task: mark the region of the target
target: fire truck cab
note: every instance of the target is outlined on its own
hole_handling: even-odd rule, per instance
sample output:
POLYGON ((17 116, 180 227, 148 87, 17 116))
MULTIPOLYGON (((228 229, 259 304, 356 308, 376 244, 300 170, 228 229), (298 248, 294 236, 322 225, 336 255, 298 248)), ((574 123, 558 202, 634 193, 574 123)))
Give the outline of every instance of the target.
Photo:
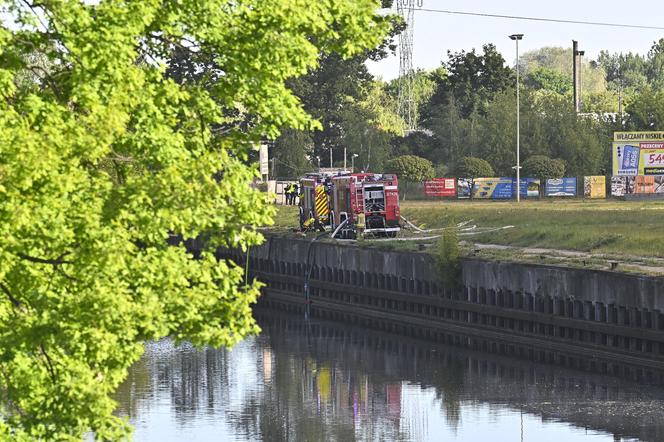
POLYGON ((332 178, 332 195, 330 216, 333 230, 346 220, 346 224, 341 229, 341 238, 351 238, 356 236, 358 220, 358 215, 364 214, 365 226, 364 233, 395 237, 399 231, 400 212, 397 176, 392 174, 361 173, 338 176, 332 178))

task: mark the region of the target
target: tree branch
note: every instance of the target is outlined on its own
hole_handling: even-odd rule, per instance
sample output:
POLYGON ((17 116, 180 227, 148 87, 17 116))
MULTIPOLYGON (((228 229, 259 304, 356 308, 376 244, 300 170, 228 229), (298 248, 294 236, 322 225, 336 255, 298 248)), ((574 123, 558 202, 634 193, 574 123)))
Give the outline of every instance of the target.
POLYGON ((72 252, 67 252, 54 259, 50 259, 34 257, 29 255, 19 253, 16 255, 25 260, 36 263, 44 264, 48 264, 56 266, 63 264, 71 264, 71 260, 70 262, 63 259, 72 252))
POLYGON ((2 283, 0 283, 0 288, 6 295, 12 303, 16 308, 20 308, 22 305, 22 303, 12 295, 7 286, 6 286, 2 283))
POLYGON ((46 361, 46 366, 52 381, 55 382, 56 378, 55 371, 51 360, 49 356, 46 352, 42 343, 39 346, 41 353, 44 357, 46 361))

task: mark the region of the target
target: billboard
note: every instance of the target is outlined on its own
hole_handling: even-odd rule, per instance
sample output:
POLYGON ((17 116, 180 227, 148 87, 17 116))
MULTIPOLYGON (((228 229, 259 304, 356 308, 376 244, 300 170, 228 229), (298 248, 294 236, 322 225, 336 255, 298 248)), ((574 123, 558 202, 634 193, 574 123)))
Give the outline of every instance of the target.
POLYGON ((613 176, 660 175, 664 175, 664 132, 616 132, 614 135, 614 141, 612 150, 613 162, 613 176))
MULTIPOLYGON (((515 198, 516 179, 509 177, 502 177, 498 178, 477 178, 472 181, 472 199, 485 199, 502 200, 515 198)), ((540 180, 531 178, 522 178, 520 181, 520 197, 538 197, 540 193, 540 180)), ((461 193, 458 197, 462 198, 461 193)))
POLYGON ((633 194, 660 194, 664 193, 664 176, 638 176, 634 177, 627 177, 627 183, 628 193, 633 194))
POLYGON ((664 194, 664 178, 663 174, 658 176, 622 176, 612 177, 611 182, 611 196, 621 197, 627 195, 631 195, 664 194))
POLYGON ((473 185, 473 179, 465 178, 459 178, 457 181, 457 198, 462 199, 469 199, 471 196, 473 185))
POLYGON ((577 180, 575 176, 570 178, 552 179, 547 179, 545 187, 545 196, 550 197, 573 197, 577 195, 577 180))
POLYGON ((593 199, 606 198, 606 178, 603 176, 585 176, 584 179, 584 197, 593 199))
POLYGON ((613 176, 611 179, 611 195, 615 197, 621 197, 628 193, 627 184, 629 177, 623 176, 613 176))
POLYGON ((431 180, 424 183, 424 192, 426 196, 431 197, 455 197, 457 193, 457 184, 455 178, 435 178, 431 180))
MULTIPOLYGON (((539 179, 529 178, 520 178, 520 197, 540 197, 540 186, 541 184, 539 179)), ((513 181, 513 187, 516 188, 516 178, 513 181)))
POLYGON ((472 199, 512 199, 512 178, 477 178, 473 180, 472 195, 472 199))

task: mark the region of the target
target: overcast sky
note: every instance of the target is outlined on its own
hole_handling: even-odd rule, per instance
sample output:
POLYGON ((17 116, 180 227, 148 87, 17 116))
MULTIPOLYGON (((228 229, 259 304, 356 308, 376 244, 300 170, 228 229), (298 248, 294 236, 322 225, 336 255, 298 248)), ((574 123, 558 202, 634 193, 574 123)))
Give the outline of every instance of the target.
MULTIPOLYGON (((417 11, 415 15, 414 53, 413 57, 414 67, 428 69, 436 67, 446 58, 447 50, 457 51, 476 48, 480 51, 483 44, 492 42, 511 65, 515 60, 515 44, 507 36, 514 33, 526 34, 520 45, 520 53, 546 46, 570 47, 573 39, 578 40, 580 49, 586 51, 586 56, 594 59, 603 48, 612 52, 630 52, 647 53, 653 42, 664 37, 664 30, 631 29, 570 24, 536 22, 506 19, 464 16, 422 11, 417 11)), ((423 0, 425 8, 496 14, 643 25, 664 27, 664 0, 556 0, 552 1, 484 0, 423 0)), ((372 73, 385 79, 392 79, 398 75, 399 64, 398 57, 393 56, 377 63, 369 63, 369 68, 372 73)))

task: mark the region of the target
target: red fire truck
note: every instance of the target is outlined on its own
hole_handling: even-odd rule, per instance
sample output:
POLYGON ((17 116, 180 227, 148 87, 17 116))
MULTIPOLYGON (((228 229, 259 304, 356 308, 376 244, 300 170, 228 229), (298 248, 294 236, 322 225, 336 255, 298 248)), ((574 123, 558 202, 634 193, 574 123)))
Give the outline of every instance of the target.
POLYGON ((364 233, 383 235, 393 237, 399 232, 400 210, 399 205, 398 182, 396 175, 390 174, 360 173, 333 177, 332 182, 331 214, 333 231, 345 221, 345 225, 341 227, 339 236, 343 238, 354 238, 357 234, 358 219, 361 220, 360 214, 364 215, 365 226, 364 233))
POLYGON ((400 230, 400 213, 397 175, 368 173, 337 175, 316 173, 307 175, 300 180, 302 192, 300 200, 300 228, 305 231, 311 228, 336 231, 339 226, 336 238, 355 238, 363 216, 365 226, 362 233, 385 236, 395 237, 400 230))

